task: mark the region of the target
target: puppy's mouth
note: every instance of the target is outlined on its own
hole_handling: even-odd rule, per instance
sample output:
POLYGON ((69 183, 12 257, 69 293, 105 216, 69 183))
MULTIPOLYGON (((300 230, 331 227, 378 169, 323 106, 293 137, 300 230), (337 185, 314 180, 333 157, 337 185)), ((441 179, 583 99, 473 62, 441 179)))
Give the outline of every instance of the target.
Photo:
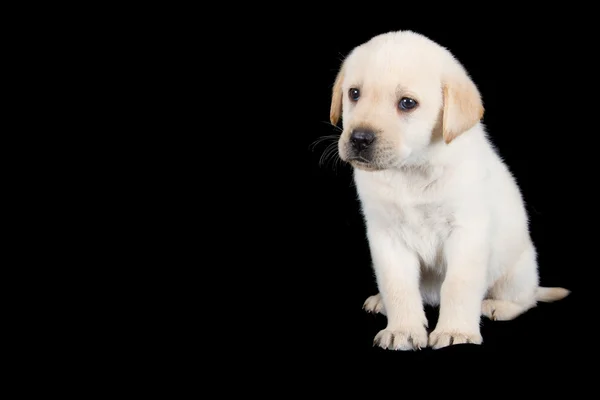
POLYGON ((389 149, 381 147, 377 148, 373 146, 361 149, 351 145, 347 142, 340 141, 338 150, 341 159, 349 164, 354 168, 366 171, 380 171, 390 167, 389 163, 387 162, 389 157, 389 149))
POLYGON ((352 156, 354 157, 350 157, 347 161, 355 168, 367 171, 377 171, 382 169, 376 164, 360 156, 352 156))

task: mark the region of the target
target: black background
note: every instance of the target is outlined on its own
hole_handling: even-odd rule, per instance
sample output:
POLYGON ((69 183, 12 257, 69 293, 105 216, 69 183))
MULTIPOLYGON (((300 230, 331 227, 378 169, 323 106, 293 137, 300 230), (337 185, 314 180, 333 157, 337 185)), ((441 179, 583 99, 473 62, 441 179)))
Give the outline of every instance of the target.
MULTIPOLYGON (((92 144, 68 149, 82 159, 99 147, 102 157, 92 161, 97 169, 91 176, 79 162, 67 162, 68 169, 84 173, 73 185, 75 196, 56 197, 69 214, 81 201, 85 210, 74 216, 85 229, 70 229, 75 241, 60 240, 67 253, 83 252, 69 287, 90 294, 93 283, 99 286, 92 305, 64 290, 61 294, 82 310, 65 315, 76 327, 60 337, 72 344, 79 338, 85 342, 74 350, 87 362, 111 355, 100 376, 103 381, 115 376, 125 381, 145 367, 162 375, 140 385, 153 388, 167 371, 181 378, 203 379, 206 373, 223 372, 228 379, 219 389, 248 390, 233 375, 235 370, 258 386, 276 388, 274 373, 305 378, 317 369, 333 377, 343 366, 351 366, 367 382, 378 385, 378 360, 393 361, 394 372, 410 369, 414 360, 455 359, 468 353, 485 355, 494 364, 502 354, 536 367, 569 372, 596 349, 597 229, 598 98, 595 21, 585 19, 597 15, 588 9, 567 13, 568 4, 553 11, 548 5, 525 15, 523 8, 485 9, 484 4, 455 6, 452 13, 425 3, 427 10, 409 10, 406 3, 380 5, 339 3, 300 5, 223 4, 228 9, 163 9, 163 4, 114 11, 91 28, 93 39, 65 23, 65 38, 50 38, 50 56, 31 63, 42 70, 55 62, 61 74, 41 78, 58 86, 74 77, 78 92, 66 96, 88 112, 76 127, 77 138, 91 138, 92 144), (348 165, 319 162, 330 140, 314 145, 319 138, 339 132, 328 123, 332 85, 342 59, 354 47, 383 32, 407 29, 421 33, 449 48, 465 66, 482 93, 486 112, 484 120, 491 138, 521 186, 530 216, 532 237, 538 249, 541 285, 567 287, 573 294, 558 303, 540 305, 512 322, 482 321, 483 345, 462 345, 411 352, 386 351, 373 346, 373 338, 386 324, 385 318, 363 312, 364 299, 377 292, 367 242, 348 165), (79 183, 90 183, 93 206, 82 200, 79 183), (270 368, 260 381, 252 377, 264 363, 270 368), (97 359, 88 350, 104 353, 97 359), (80 316, 93 322, 83 326, 80 316)), ((31 331, 38 339, 55 328, 41 324, 31 331)), ((60 137, 62 124, 53 131, 40 130, 50 141, 60 137)), ((485 388, 492 390, 506 377, 490 376, 485 388)), ((466 375, 483 364, 470 364, 457 370, 466 375)), ((435 328, 436 310, 428 310, 430 328, 435 328)), ((49 212, 64 225, 59 207, 49 212)), ((87 15, 78 14, 77 24, 88 25, 87 15)), ((448 372, 432 366, 422 374, 448 372)), ((51 204, 51 192, 36 197, 51 204)), ((54 342, 48 347, 62 353, 64 347, 54 342)), ((87 375, 89 371, 77 362, 71 364, 87 375)), ((34 34, 36 41, 47 39, 45 33, 34 34)), ((55 163, 62 156, 49 152, 55 163)))
MULTIPOLYGON (((339 4, 330 11, 313 8, 280 10, 211 28, 208 14, 176 31, 179 39, 165 42, 174 71, 165 84, 179 87, 185 96, 168 98, 177 112, 165 129, 179 139, 168 158, 177 167, 172 175, 163 175, 168 189, 161 192, 176 202, 166 218, 184 227, 160 232, 176 242, 167 265, 183 265, 184 271, 200 277, 177 276, 171 288, 195 316, 199 308, 209 316, 178 320, 199 327, 206 340, 197 342, 204 353, 219 349, 235 355, 228 365, 250 363, 273 356, 281 359, 281 369, 307 364, 311 369, 375 357, 407 365, 402 360, 453 358, 468 353, 518 356, 527 362, 540 361, 539 357, 572 358, 593 350, 593 302, 584 301, 596 267, 596 135, 596 63, 589 49, 595 48, 591 25, 581 24, 581 17, 504 15, 489 10, 474 18, 471 9, 450 16, 436 8, 436 18, 403 9, 403 5, 342 13, 339 4), (386 324, 385 318, 364 313, 362 306, 367 297, 377 293, 368 246, 349 166, 319 161, 331 140, 315 141, 340 131, 329 124, 331 89, 342 59, 356 46, 383 32, 407 29, 422 33, 449 49, 462 62, 481 91, 486 111, 484 121, 491 139, 514 174, 523 193, 530 218, 531 233, 538 250, 541 285, 567 287, 572 295, 557 303, 542 304, 512 322, 492 322, 482 317, 483 344, 404 352, 387 351, 373 346, 373 338, 386 324), (197 35, 200 24, 209 29, 197 35), (257 357, 245 357, 245 351, 256 353, 257 357), (178 75, 177 67, 190 73, 178 75)), ((437 310, 428 310, 430 328, 434 329, 437 310)), ((240 15, 252 11, 235 8, 240 15)))

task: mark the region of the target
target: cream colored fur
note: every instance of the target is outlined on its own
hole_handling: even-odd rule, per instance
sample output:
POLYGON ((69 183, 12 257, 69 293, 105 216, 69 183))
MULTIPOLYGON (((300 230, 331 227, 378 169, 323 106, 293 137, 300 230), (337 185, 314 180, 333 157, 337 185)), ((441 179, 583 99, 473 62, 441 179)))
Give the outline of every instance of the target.
POLYGON ((334 124, 343 118, 343 131, 339 140, 339 157, 353 165, 355 182, 362 207, 379 294, 366 299, 364 309, 387 315, 387 327, 376 335, 375 342, 383 348, 402 350, 418 349, 427 346, 438 348, 460 343, 481 344, 480 323, 481 315, 497 320, 511 320, 535 306, 537 301, 556 301, 570 294, 565 288, 539 288, 536 252, 528 231, 528 219, 521 194, 512 175, 492 146, 480 121, 485 110, 478 89, 464 68, 449 51, 425 37, 408 30, 379 35, 354 49, 343 62, 333 88, 330 120, 334 124), (376 134, 368 156, 354 158, 350 138, 352 130, 368 129, 376 134), (428 335, 424 304, 440 306, 438 326, 428 335), (399 108, 399 101, 406 97, 417 100, 417 107, 408 111, 399 108), (348 93, 357 87, 361 96, 355 102, 348 93))

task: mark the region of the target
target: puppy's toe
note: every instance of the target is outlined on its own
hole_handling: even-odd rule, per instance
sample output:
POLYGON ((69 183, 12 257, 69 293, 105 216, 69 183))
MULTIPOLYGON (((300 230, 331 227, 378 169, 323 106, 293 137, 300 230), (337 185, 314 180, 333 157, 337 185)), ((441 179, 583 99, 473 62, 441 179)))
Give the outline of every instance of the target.
POLYGON ((524 312, 527 308, 511 302, 501 300, 487 299, 482 302, 482 315, 492 320, 501 321, 506 321, 511 320, 517 317, 524 312))
POLYGON ((371 296, 365 301, 363 305, 363 309, 371 313, 380 313, 384 315, 385 315, 385 312, 380 294, 376 294, 378 295, 371 296))
POLYGON ((438 349, 449 346, 453 345, 462 344, 481 344, 483 340, 479 333, 470 333, 466 332, 438 330, 436 328, 429 336, 429 346, 434 349, 438 349))
POLYGON ((391 329, 387 328, 379 332, 375 337, 374 344, 384 349, 409 351, 407 350, 418 350, 427 347, 428 341, 427 332, 425 327, 417 327, 419 328, 405 329, 391 329))

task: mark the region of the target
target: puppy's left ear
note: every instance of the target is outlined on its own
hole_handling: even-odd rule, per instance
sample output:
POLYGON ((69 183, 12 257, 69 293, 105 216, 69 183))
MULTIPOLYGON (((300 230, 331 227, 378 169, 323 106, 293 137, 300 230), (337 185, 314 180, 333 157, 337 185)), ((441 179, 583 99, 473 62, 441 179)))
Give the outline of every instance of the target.
POLYGON ((332 92, 330 111, 330 120, 333 125, 337 125, 337 124, 342 113, 342 100, 343 96, 342 89, 342 84, 344 77, 345 65, 343 62, 334 81, 332 92))
POLYGON ((471 78, 463 67, 457 63, 451 70, 446 73, 443 79, 443 138, 446 143, 449 143, 461 134, 473 127, 483 118, 484 112, 483 104, 480 92, 471 78))

